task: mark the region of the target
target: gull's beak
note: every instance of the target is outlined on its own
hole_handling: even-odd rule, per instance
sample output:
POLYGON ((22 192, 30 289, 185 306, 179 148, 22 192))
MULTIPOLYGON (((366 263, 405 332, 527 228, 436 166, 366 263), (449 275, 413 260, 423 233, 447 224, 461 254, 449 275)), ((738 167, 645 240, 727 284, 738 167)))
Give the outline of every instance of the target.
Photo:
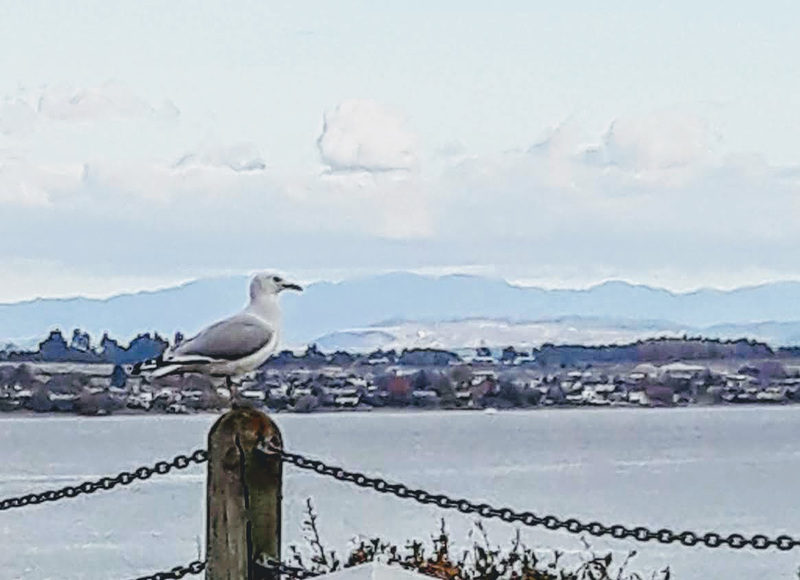
POLYGON ((293 290, 301 292, 303 291, 303 288, 299 285, 295 283, 288 282, 284 282, 281 286, 281 290, 293 290))

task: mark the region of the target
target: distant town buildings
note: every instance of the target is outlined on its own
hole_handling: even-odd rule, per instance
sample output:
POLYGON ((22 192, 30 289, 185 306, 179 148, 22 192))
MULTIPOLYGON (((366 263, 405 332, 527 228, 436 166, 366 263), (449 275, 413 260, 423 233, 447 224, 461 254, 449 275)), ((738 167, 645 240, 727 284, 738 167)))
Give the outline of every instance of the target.
MULTIPOLYGON (((713 341, 713 348, 698 339, 679 341, 670 338, 614 347, 582 347, 546 345, 539 349, 523 351, 508 347, 499 352, 484 348, 460 354, 438 349, 412 349, 399 352, 378 350, 370 353, 322 352, 312 344, 303 352, 282 351, 256 372, 244 377, 238 390, 240 397, 255 406, 267 408, 274 412, 308 412, 394 408, 429 409, 505 409, 543 407, 677 406, 701 404, 788 404, 800 400, 800 367, 794 354, 775 352, 758 343, 713 341), (714 358, 700 359, 694 357, 714 352, 714 358), (670 358, 670 354, 686 354, 686 359, 670 358), (643 362, 636 357, 646 354, 651 360, 643 362)), ((33 353, 3 353, 0 357, 0 411, 69 412, 90 415, 117 413, 186 413, 227 408, 231 394, 221 381, 198 375, 172 376, 155 380, 127 375, 125 364, 106 360, 129 361, 137 351, 141 355, 166 347, 162 338, 142 334, 125 349, 106 336, 96 352, 89 337, 77 331, 69 344, 56 331, 33 353)))

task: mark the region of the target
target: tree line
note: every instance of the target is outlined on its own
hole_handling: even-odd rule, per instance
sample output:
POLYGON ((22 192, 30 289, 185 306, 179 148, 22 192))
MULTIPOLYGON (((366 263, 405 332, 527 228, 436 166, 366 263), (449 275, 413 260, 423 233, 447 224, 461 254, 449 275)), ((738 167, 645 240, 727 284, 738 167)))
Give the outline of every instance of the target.
MULTIPOLYGON (((557 345, 548 343, 537 348, 525 349, 509 346, 496 353, 495 359, 502 363, 511 363, 523 356, 542 368, 607 363, 637 363, 642 362, 663 363, 678 360, 789 358, 800 356, 800 347, 782 347, 774 349, 765 343, 747 339, 725 340, 697 337, 663 338, 641 340, 624 345, 557 345)), ((0 361, 15 362, 63 362, 131 364, 160 356, 171 344, 157 333, 144 333, 137 336, 125 347, 105 333, 98 344, 94 345, 89 334, 76 328, 69 343, 57 328, 33 350, 0 350, 0 361)), ((344 367, 356 364, 398 364, 412 366, 444 366, 464 362, 458 354, 444 349, 420 348, 397 350, 376 350, 366 354, 337 351, 326 355, 313 343, 301 354, 287 349, 277 354, 266 364, 273 367, 334 365, 344 367)), ((489 348, 482 347, 477 349, 478 356, 489 357, 493 354, 489 348)), ((182 335, 177 333, 172 343, 180 342, 182 335)))
POLYGON ((157 333, 143 333, 132 339, 127 347, 123 347, 115 340, 104 334, 98 346, 93 346, 90 335, 79 329, 74 329, 71 341, 68 343, 59 329, 50 332, 49 336, 38 345, 38 349, 34 351, 18 350, 8 350, 0 351, 0 361, 17 362, 66 362, 89 363, 108 363, 118 365, 131 364, 157 357, 165 351, 170 344, 157 333))

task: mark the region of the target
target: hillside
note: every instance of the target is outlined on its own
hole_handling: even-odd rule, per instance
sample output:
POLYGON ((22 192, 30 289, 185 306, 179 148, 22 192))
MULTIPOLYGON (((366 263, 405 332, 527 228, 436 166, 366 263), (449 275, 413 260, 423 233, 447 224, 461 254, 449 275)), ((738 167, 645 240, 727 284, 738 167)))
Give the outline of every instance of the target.
MULTIPOLYGON (((554 320, 569 318, 564 329, 551 328, 551 334, 573 334, 578 338, 600 326, 611 336, 617 330, 629 340, 631 323, 637 326, 635 333, 707 332, 709 336, 729 337, 750 336, 779 344, 800 344, 800 315, 796 305, 800 303, 800 282, 779 282, 729 291, 705 290, 682 294, 613 280, 585 290, 551 290, 511 285, 503 280, 461 275, 433 277, 404 273, 356 278, 338 283, 321 282, 310 285, 303 294, 284 296, 285 344, 301 344, 353 329, 372 331, 371 341, 391 340, 394 333, 386 328, 414 320, 422 326, 435 322, 483 319, 506 321, 511 324, 547 321, 552 326, 554 320)), ((237 310, 246 300, 247 277, 238 276, 198 280, 175 288, 121 295, 103 300, 82 298, 64 299, 43 299, 0 305, 0 342, 44 337, 51 328, 83 328, 97 338, 105 331, 122 339, 147 331, 158 331, 168 337, 177 329, 189 335, 211 321, 237 310)))

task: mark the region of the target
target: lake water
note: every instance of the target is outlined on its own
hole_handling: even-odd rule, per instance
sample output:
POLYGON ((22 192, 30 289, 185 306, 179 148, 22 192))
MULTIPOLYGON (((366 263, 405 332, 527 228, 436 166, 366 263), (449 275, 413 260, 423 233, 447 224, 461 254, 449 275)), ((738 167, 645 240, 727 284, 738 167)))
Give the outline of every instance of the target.
MULTIPOLYGON (((544 514, 680 530, 800 535, 799 470, 800 466, 800 407, 734 408, 543 410, 491 414, 460 412, 278 415, 288 449, 413 485, 544 514)), ((122 580, 194 560, 204 543, 205 466, 196 467, 110 491, 44 505, 0 512, 0 575, 3 579, 122 580)), ((46 489, 116 473, 204 446, 214 415, 180 417, 140 416, 101 418, 7 416, 0 418, 0 498, 46 489)), ((319 512, 321 533, 329 546, 342 550, 355 535, 380 536, 402 543, 409 538, 429 539, 443 514, 456 539, 465 541, 475 518, 377 494, 288 466, 285 473, 284 544, 301 541, 304 501, 311 496, 319 512)), ((671 565, 675 578, 796 578, 800 550, 788 554, 670 546, 590 538, 593 549, 625 553, 632 548, 639 550, 631 568, 647 572, 671 565)), ((580 539, 567 533, 523 528, 523 538, 534 545, 581 553, 580 539)), ((501 522, 487 524, 491 541, 506 545, 515 528, 501 522)))

